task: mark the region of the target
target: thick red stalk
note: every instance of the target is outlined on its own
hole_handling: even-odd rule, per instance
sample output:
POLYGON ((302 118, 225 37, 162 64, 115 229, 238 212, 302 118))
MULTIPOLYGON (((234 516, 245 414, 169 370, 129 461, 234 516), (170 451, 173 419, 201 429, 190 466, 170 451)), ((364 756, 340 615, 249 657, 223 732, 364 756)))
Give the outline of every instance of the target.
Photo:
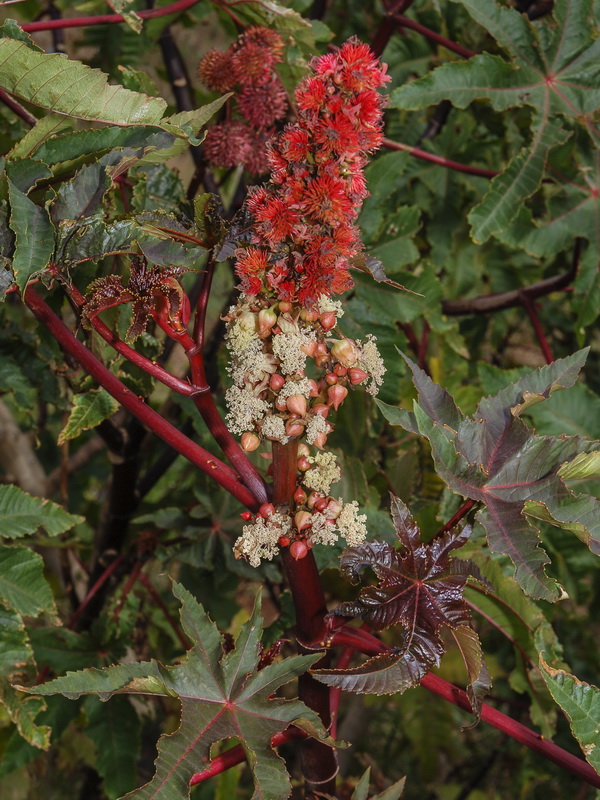
POLYGON ((467 59, 476 55, 476 53, 454 42, 411 19, 402 15, 396 14, 393 18, 399 27, 405 27, 417 31, 430 40, 450 50, 467 59))
POLYGON ((33 288, 29 287, 26 291, 24 297, 25 302, 32 312, 54 337, 65 352, 69 353, 98 384, 104 388, 120 403, 138 418, 141 422, 202 471, 209 475, 248 508, 255 511, 261 504, 248 488, 241 483, 237 475, 225 464, 188 438, 165 420, 141 399, 131 391, 96 358, 74 335, 42 299, 33 288))
POLYGON ((436 538, 442 535, 456 526, 476 504, 476 501, 469 499, 463 503, 463 504, 448 522, 439 529, 436 534, 436 538))
MULTIPOLYGON (((595 787, 600 788, 600 775, 586 762, 561 748, 529 728, 487 704, 482 703, 481 719, 510 737, 538 753, 595 787)), ((393 649, 364 630, 346 625, 333 633, 328 642, 328 646, 350 646, 368 655, 377 655, 393 649)), ((466 711, 472 713, 471 705, 465 692, 436 675, 430 673, 421 680, 420 685, 466 711)))
MULTIPOLYGON (((293 559, 289 548, 282 548, 282 558, 294 604, 296 616, 296 634, 302 651, 302 643, 321 640, 326 632, 325 617, 327 610, 322 586, 313 553, 310 549, 306 556, 298 560, 293 559)), ((307 739, 302 745, 302 768, 306 783, 306 798, 313 797, 313 792, 335 795, 335 779, 338 769, 336 755, 333 749, 314 739, 307 739)), ((286 505, 293 509, 294 502, 293 498, 297 482, 297 463, 298 443, 296 439, 284 445, 274 441, 272 445, 273 459, 273 502, 276 506, 286 505)), ((325 727, 329 728, 331 722, 329 689, 307 673, 299 677, 299 698, 310 708, 318 713, 325 727)), ((324 668, 330 665, 327 655, 314 666, 324 668)))
POLYGON ((421 159, 456 171, 475 175, 481 177, 492 178, 500 173, 495 171, 463 164, 428 152, 419 148, 383 138, 382 146, 392 150, 409 152, 407 153, 421 159))
MULTIPOLYGON (((210 778, 227 770, 246 760, 246 754, 241 744, 237 745, 212 759, 207 769, 202 772, 195 774, 190 781, 189 785, 193 786, 205 781, 210 778)), ((271 746, 276 747, 293 740, 302 739, 306 738, 307 734, 299 728, 291 727, 285 731, 274 735, 271 740, 271 746)))
MULTIPOLYGON (((75 17, 63 19, 46 20, 27 23, 22 26, 23 30, 30 33, 40 31, 76 27, 84 27, 103 24, 119 24, 126 21, 122 14, 108 14, 85 17, 75 17)), ((182 12, 196 4, 201 0, 178 0, 170 5, 155 9, 136 11, 137 16, 145 20, 156 18, 182 12)))

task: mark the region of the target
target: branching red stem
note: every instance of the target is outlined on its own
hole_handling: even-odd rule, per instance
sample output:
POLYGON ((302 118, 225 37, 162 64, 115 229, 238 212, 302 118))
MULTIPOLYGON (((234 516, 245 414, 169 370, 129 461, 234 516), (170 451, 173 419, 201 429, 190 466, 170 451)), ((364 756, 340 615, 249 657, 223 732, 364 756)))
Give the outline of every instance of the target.
POLYGON ((469 499, 464 503, 448 522, 437 531, 436 537, 442 536, 442 535, 456 526, 476 504, 476 501, 469 499))
POLYGON ((393 16, 397 25, 402 28, 408 28, 420 33, 428 39, 445 48, 467 59, 476 55, 476 53, 454 42, 411 19, 401 15, 397 14, 393 16))
MULTIPOLYGON (((588 763, 566 751, 524 725, 485 703, 482 703, 481 719, 510 737, 536 752, 595 787, 600 788, 600 776, 588 763)), ((345 625, 332 634, 328 642, 329 646, 351 646, 368 655, 374 655, 388 651, 392 648, 364 630, 345 625)), ((421 680, 421 686, 468 712, 473 713, 466 692, 436 675, 430 673, 421 680)))
MULTIPOLYGON (((85 17, 75 17, 63 19, 47 20, 27 23, 22 26, 23 30, 30 33, 48 30, 76 27, 84 27, 103 24, 119 24, 126 21, 122 14, 108 14, 85 17)), ((172 4, 156 9, 137 11, 136 14, 144 20, 152 19, 182 12, 196 4, 201 0, 178 0, 172 4)))
POLYGON ((29 287, 25 293, 24 299, 26 304, 38 319, 51 333, 65 352, 69 353, 96 382, 103 387, 120 403, 138 418, 141 422, 202 471, 209 475, 242 503, 251 510, 256 510, 261 504, 248 488, 241 483, 237 475, 225 464, 188 438, 165 420, 129 389, 114 375, 81 343, 41 298, 33 288, 29 287))
POLYGON ((492 178, 500 173, 495 171, 463 164, 428 152, 419 148, 385 138, 382 143, 384 147, 392 150, 409 152, 407 153, 421 159, 456 171, 474 175, 479 177, 492 178))

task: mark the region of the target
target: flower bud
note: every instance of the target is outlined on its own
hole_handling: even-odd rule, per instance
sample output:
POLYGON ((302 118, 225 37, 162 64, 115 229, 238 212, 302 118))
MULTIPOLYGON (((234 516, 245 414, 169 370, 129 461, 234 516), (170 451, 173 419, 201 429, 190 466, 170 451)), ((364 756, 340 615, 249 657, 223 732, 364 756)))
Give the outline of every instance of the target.
POLYGON ((278 544, 282 547, 286 547, 290 545, 290 537, 284 535, 278 538, 278 544))
POLYGON ((251 330, 255 329, 256 325, 256 315, 252 312, 248 310, 244 310, 239 316, 237 321, 241 328, 245 330, 251 330))
POLYGON ((287 404, 286 399, 278 397, 275 400, 275 406, 279 411, 283 411, 287 410, 287 404))
POLYGON ((279 304, 279 311, 282 313, 287 313, 291 310, 292 306, 290 302, 284 301, 280 301, 279 304))
POLYGON ((336 363, 334 366, 333 372, 339 377, 344 377, 346 376, 348 371, 346 367, 342 366, 340 363, 336 363))
POLYGON ((311 409, 314 414, 321 416, 325 418, 329 415, 330 407, 324 404, 320 403, 314 405, 311 409))
POLYGON ((340 514, 344 506, 335 499, 331 499, 327 505, 327 516, 335 521, 340 514))
POLYGON ((361 369, 356 367, 349 369, 348 373, 350 381, 352 385, 357 385, 364 381, 368 377, 368 373, 361 369))
POLYGON ((269 383, 270 388, 274 391, 278 391, 282 388, 286 381, 284 377, 277 373, 275 373, 270 376, 269 383))
POLYGON ((293 320, 289 314, 280 314, 277 321, 282 333, 298 333, 298 326, 295 320, 293 320))
POLYGON ((297 467, 300 472, 305 472, 311 468, 311 464, 306 456, 300 456, 297 461, 297 467))
POLYGON ((300 560, 305 557, 308 551, 308 548, 305 542, 301 541, 294 541, 290 546, 290 552, 292 556, 295 560, 300 560))
POLYGON ((315 502, 314 507, 317 512, 323 512, 328 505, 328 501, 326 498, 322 497, 315 502))
POLYGON ((338 380, 338 378, 336 374, 332 372, 328 373, 325 377, 325 382, 330 386, 337 384, 338 380))
POLYGON ((322 327, 324 331, 329 331, 336 325, 337 319, 335 312, 331 311, 322 313, 319 319, 322 327))
POLYGON ((318 355, 315 359, 316 366, 320 368, 324 367, 328 364, 329 360, 329 356, 327 355, 318 355))
POLYGON ((287 408, 291 413, 296 414, 301 417, 304 417, 306 414, 307 406, 307 402, 304 396, 299 394, 295 394, 287 398, 286 402, 287 408))
POLYGON ((317 342, 312 339, 304 343, 300 348, 309 358, 314 358, 317 352, 317 342))
POLYGON ((242 449, 246 452, 251 452, 257 449, 260 444, 260 440, 258 436, 254 433, 246 432, 241 437, 241 445, 242 449))
POLYGON ((307 504, 310 509, 314 508, 316 503, 321 499, 325 499, 323 495, 315 491, 311 491, 307 499, 307 504))
POLYGON ((317 448, 321 450, 323 449, 327 441, 327 434, 323 433, 319 433, 314 437, 313 445, 317 448))
POLYGON ((310 454, 310 450, 307 444, 301 442, 298 446, 298 456, 300 457, 305 456, 303 457, 308 457, 310 454))
POLYGON ((344 366, 348 368, 354 366, 358 360, 359 352, 355 344, 350 339, 343 339, 335 342, 331 349, 331 355, 344 366))
POLYGON ((295 419, 291 419, 286 422, 285 428, 285 432, 288 437, 296 437, 301 436, 304 432, 305 427, 304 423, 295 419))
POLYGON ((327 393, 330 400, 333 406, 335 411, 337 411, 342 402, 343 402, 348 394, 348 390, 344 387, 338 384, 329 388, 327 393))
POLYGON ((323 342, 318 342, 317 347, 317 353, 321 355, 328 355, 329 351, 327 345, 323 342))
POLYGON ((317 383, 312 379, 310 379, 310 390, 309 397, 312 398, 318 397, 320 393, 317 383))
POLYGON ((307 497, 306 493, 302 487, 298 487, 294 494, 294 500, 296 504, 300 505, 304 505, 307 501, 307 497))
POLYGON ((265 503, 260 506, 259 510, 258 515, 266 519, 274 513, 275 513, 275 506, 271 503, 265 503))
POLYGON ((240 514, 241 518, 245 521, 249 521, 253 518, 253 514, 249 511, 245 511, 240 514))
POLYGON ((300 532, 312 524, 312 515, 307 511, 298 511, 294 516, 294 522, 296 529, 300 532))
POLYGON ((303 308, 300 312, 300 317, 303 321, 308 322, 315 322, 319 317, 319 313, 314 309, 303 308))
POLYGON ((266 338, 270 335, 273 328, 277 321, 277 316, 272 309, 262 309, 257 316, 257 322, 258 334, 260 338, 266 338))

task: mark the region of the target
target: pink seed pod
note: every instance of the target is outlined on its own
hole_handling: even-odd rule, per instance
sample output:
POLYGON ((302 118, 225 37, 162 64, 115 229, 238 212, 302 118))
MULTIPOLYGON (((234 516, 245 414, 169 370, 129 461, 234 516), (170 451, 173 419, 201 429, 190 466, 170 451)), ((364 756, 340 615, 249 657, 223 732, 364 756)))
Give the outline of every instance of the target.
POLYGON ((357 385, 363 382, 367 378, 369 377, 367 373, 363 370, 359 368, 351 368, 348 372, 349 378, 352 385, 357 385))
POLYGON ((347 388, 340 385, 330 386, 327 393, 335 411, 337 411, 339 407, 348 395, 348 391, 347 388))
POLYGON ((326 312, 322 314, 319 319, 321 326, 324 331, 328 331, 332 329, 336 325, 337 319, 335 312, 326 312))
POLYGON ((312 522, 312 515, 307 511, 298 511, 294 516, 294 522, 296 529, 300 532, 306 528, 311 526, 312 522))
POLYGON ((275 373, 270 376, 269 383, 270 388, 274 391, 278 391, 282 388, 285 383, 285 379, 281 374, 275 373))
POLYGON ((291 303, 284 301, 280 301, 279 304, 279 311, 282 313, 286 313, 290 312, 292 307, 291 303))
POLYGON ((294 500, 297 505, 304 505, 307 500, 307 494, 302 487, 298 487, 294 494, 294 500))
POLYGON ((307 504, 310 509, 314 508, 317 502, 322 499, 325 499, 323 495, 315 491, 311 491, 307 499, 307 504))
POLYGON ((302 395, 296 394, 287 398, 286 402, 287 408, 291 413, 296 414, 300 417, 306 416, 307 404, 306 398, 302 395))
POLYGON ((303 457, 308 457, 310 454, 310 450, 307 444, 301 442, 298 446, 298 457, 305 456, 303 457))
POLYGON ((334 499, 330 499, 327 505, 327 514, 328 518, 335 520, 340 514, 344 506, 334 499))
POLYGON ((328 505, 328 501, 327 498, 320 498, 315 502, 314 507, 317 512, 322 512, 326 509, 328 505))
POLYGON ((331 349, 331 354, 339 363, 348 368, 353 367, 357 362, 359 355, 358 347, 349 339, 342 339, 335 342, 331 349))
POLYGON ((330 386, 337 384, 338 380, 338 378, 336 374, 332 372, 328 373, 325 377, 325 382, 330 386))
POLYGON ((310 398, 314 398, 319 397, 320 391, 316 382, 312 379, 310 379, 310 391, 309 396, 310 398))
POLYGON ((314 358, 317 352, 317 342, 314 340, 308 340, 305 344, 301 345, 301 350, 310 358, 314 358))
POLYGON ((344 377, 346 376, 348 371, 347 368, 343 366, 339 363, 335 364, 334 367, 333 372, 339 377, 344 377))
POLYGON ((300 560, 306 556, 308 551, 308 548, 305 542, 301 541, 294 541, 290 546, 290 552, 292 556, 295 560, 300 560))
POLYGON ((315 322, 319 317, 319 313, 315 309, 303 308, 300 312, 300 317, 303 321, 308 322, 315 322))
POLYGON ((321 416, 325 418, 329 415, 330 407, 322 403, 314 404, 311 409, 314 414, 321 416))
POLYGON ((324 354, 322 355, 317 355, 315 359, 316 366, 320 368, 324 367, 328 364, 329 360, 329 356, 324 354))
POLYGON ((284 535, 284 536, 279 537, 278 542, 278 544, 282 547, 286 547, 290 545, 290 539, 289 537, 284 535))
POLYGON ((242 449, 246 452, 251 452, 257 449, 260 444, 260 440, 258 436, 254 433, 246 432, 241 437, 241 445, 242 449))

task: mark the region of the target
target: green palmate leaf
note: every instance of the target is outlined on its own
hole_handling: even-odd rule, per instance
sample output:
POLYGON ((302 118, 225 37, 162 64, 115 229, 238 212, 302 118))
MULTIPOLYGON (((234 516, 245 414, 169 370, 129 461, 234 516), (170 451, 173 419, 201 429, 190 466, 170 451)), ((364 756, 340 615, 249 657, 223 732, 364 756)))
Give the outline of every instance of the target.
POLYGON ((393 414, 392 419, 410 431, 417 430, 430 441, 437 472, 451 489, 484 505, 476 516, 486 530, 491 549, 510 556, 516 567, 515 576, 525 591, 533 596, 553 600, 559 596, 559 588, 545 574, 544 567, 549 559, 539 546, 537 532, 524 516, 524 511, 531 513, 530 501, 545 506, 558 525, 575 530, 594 552, 600 552, 597 523, 593 521, 594 500, 584 495, 574 496, 558 473, 562 465, 575 459, 579 454, 594 451, 594 443, 578 437, 559 438, 536 436, 519 417, 527 409, 550 395, 554 390, 572 385, 585 359, 585 350, 525 376, 493 397, 482 399, 473 418, 464 417, 450 395, 407 358, 419 396, 412 415, 393 414))
POLYGON ((484 200, 469 213, 468 219, 472 227, 472 235, 475 242, 482 244, 492 235, 503 231, 514 218, 523 202, 539 188, 544 172, 548 153, 551 148, 564 142, 568 135, 557 123, 551 120, 533 131, 533 139, 531 145, 515 156, 505 171, 493 179, 484 200))
POLYGON ((11 683, 20 682, 35 675, 35 661, 22 618, 19 614, 0 605, 0 701, 22 737, 36 748, 48 749, 50 741, 50 729, 45 726, 36 725, 35 718, 45 705, 39 698, 25 698, 12 688, 11 683), (35 700, 31 704, 26 700, 35 700))
POLYGON ((17 285, 22 293, 31 278, 45 269, 51 259, 54 249, 54 228, 45 209, 35 204, 9 180, 9 199, 11 208, 10 219, 10 226, 16 237, 16 241, 12 267, 17 285))
POLYGON ((0 40, 0 86, 21 99, 48 110, 83 119, 114 123, 118 125, 139 124, 159 124, 168 104, 161 98, 155 98, 125 89, 118 85, 109 85, 105 74, 60 54, 48 54, 34 51, 23 41, 7 38, 0 40))
POLYGON ((165 667, 155 662, 115 666, 102 670, 91 669, 66 675, 29 691, 44 695, 61 694, 74 699, 83 694, 94 694, 104 701, 115 694, 146 694, 167 695, 180 698, 182 709, 181 724, 176 733, 160 738, 155 776, 149 783, 127 795, 133 799, 176 800, 189 797, 191 777, 209 763, 211 744, 234 735, 241 740, 255 779, 254 800, 284 800, 291 794, 291 786, 283 762, 270 746, 272 735, 294 723, 313 735, 326 737, 318 716, 298 700, 288 701, 271 697, 279 687, 302 674, 319 658, 320 654, 288 658, 259 670, 259 644, 262 626, 258 601, 251 618, 242 628, 231 651, 224 655, 222 636, 193 596, 177 583, 173 590, 182 603, 181 618, 183 629, 194 644, 180 664, 174 667, 165 667))
MULTIPOLYGON (((365 567, 372 569, 379 580, 379 586, 365 586, 356 600, 344 603, 332 612, 341 616, 362 618, 373 630, 379 631, 394 625, 400 626, 403 640, 402 646, 389 653, 372 659, 357 669, 343 670, 318 670, 314 672, 316 679, 349 691, 382 694, 401 692, 419 682, 434 664, 438 664, 445 649, 440 633, 442 628, 449 628, 454 632, 469 625, 471 612, 461 596, 469 575, 467 562, 450 558, 450 552, 462 546, 469 537, 470 527, 458 532, 450 531, 426 544, 421 541, 419 529, 405 505, 397 498, 392 498, 392 517, 402 548, 399 552, 386 542, 370 542, 345 549, 340 561, 341 571, 355 583, 365 567)), ((472 685, 477 684, 472 694, 478 705, 483 683, 491 684, 484 666, 478 638, 474 635, 458 633, 456 639, 467 666, 472 685)))
POLYGON ((14 485, 0 486, 0 536, 14 539, 35 533, 38 528, 42 527, 51 537, 65 532, 83 521, 83 517, 67 513, 57 504, 46 499, 33 497, 14 485))
POLYGON ((578 741, 588 762, 600 773, 600 689, 593 685, 581 681, 564 670, 551 668, 540 654, 540 665, 544 679, 552 696, 568 717, 573 734, 578 741))
POLYGON ((0 601, 6 606, 22 615, 35 617, 45 611, 54 617, 57 613, 52 592, 50 587, 44 576, 44 562, 40 555, 25 547, 7 546, 0 545, 0 601))
POLYGON ((59 435, 58 440, 59 445, 78 436, 84 431, 94 428, 117 411, 120 406, 104 389, 100 388, 86 393, 75 395, 74 404, 67 421, 59 435))

